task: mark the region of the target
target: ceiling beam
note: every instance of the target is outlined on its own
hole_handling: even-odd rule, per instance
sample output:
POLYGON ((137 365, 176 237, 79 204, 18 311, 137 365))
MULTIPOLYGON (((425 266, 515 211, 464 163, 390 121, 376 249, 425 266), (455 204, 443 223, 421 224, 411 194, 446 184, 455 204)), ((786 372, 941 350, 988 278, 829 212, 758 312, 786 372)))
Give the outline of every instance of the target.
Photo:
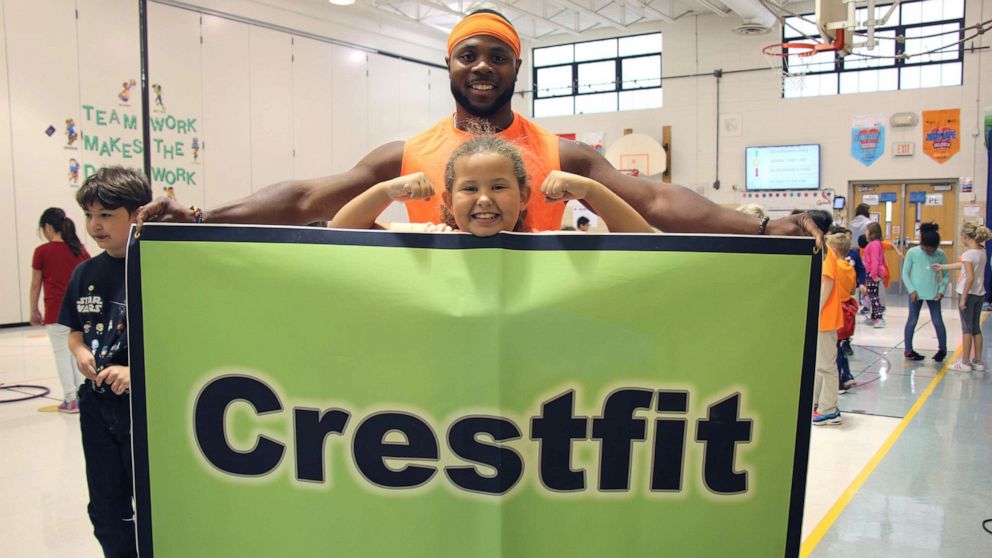
POLYGON ((664 13, 650 5, 639 0, 613 0, 617 3, 625 7, 630 11, 642 17, 652 16, 668 23, 673 24, 676 22, 674 18, 664 13))
POLYGON ((573 0, 549 0, 555 4, 572 10, 604 25, 624 31, 629 31, 629 28, 621 23, 602 15, 591 9, 573 0))
POLYGON ((729 14, 729 10, 725 11, 719 7, 710 0, 695 0, 695 2, 701 5, 709 10, 713 13, 719 16, 723 17, 727 17, 729 14))
POLYGON ((514 4, 510 4, 499 0, 489 0, 489 3, 501 8, 515 11, 526 15, 542 23, 552 27, 558 30, 571 35, 578 36, 580 31, 543 16, 539 14, 520 7, 514 4))

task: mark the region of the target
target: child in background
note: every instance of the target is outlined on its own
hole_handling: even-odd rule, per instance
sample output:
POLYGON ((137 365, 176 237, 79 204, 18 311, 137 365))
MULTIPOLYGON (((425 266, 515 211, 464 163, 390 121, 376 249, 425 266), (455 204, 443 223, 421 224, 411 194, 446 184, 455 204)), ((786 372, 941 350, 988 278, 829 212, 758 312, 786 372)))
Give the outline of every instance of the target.
POLYGON ((866 283, 871 311, 870 316, 866 322, 877 328, 885 327, 886 323, 883 317, 883 312, 879 294, 879 285, 889 273, 884 254, 884 249, 881 242, 882 234, 880 225, 875 221, 867 225, 867 237, 868 243, 864 250, 864 264, 867 272, 866 283))
POLYGON ((102 168, 87 178, 75 197, 85 213, 87 232, 105 252, 79 265, 73 273, 60 314, 59 323, 70 328, 69 346, 86 380, 79 390, 80 424, 90 502, 87 507, 95 535, 107 557, 131 557, 137 555, 133 506, 132 464, 129 385, 130 377, 126 324, 125 273, 125 257, 131 224, 135 222, 138 208, 152 200, 150 187, 144 175, 137 171, 120 167, 102 168))
MULTIPOLYGON (((444 224, 418 224, 396 227, 389 224, 378 224, 384 228, 438 232, 457 230, 480 236, 492 236, 502 231, 530 232, 523 229, 524 214, 530 194, 524 163, 517 149, 507 142, 492 135, 481 135, 468 140, 455 150, 448 161, 445 172, 445 189, 442 193, 444 224)), ((611 232, 653 233, 654 229, 630 206, 610 190, 595 180, 560 171, 551 171, 541 186, 541 191, 548 200, 584 200, 604 221, 611 232)), ((335 228, 369 229, 377 226, 375 219, 391 202, 430 198, 435 192, 424 173, 415 173, 376 184, 346 204, 335 216, 329 226, 335 228)))
POLYGON ((837 331, 843 324, 841 304, 841 290, 845 288, 853 288, 855 281, 853 269, 841 270, 837 262, 846 255, 845 244, 850 248, 846 235, 834 234, 824 237, 827 248, 824 252, 821 283, 819 324, 814 385, 814 396, 815 408, 811 423, 816 426, 841 424, 842 420, 837 404, 838 394, 835 388, 839 383, 837 360, 837 331))
POLYGON ((90 257, 77 235, 74 223, 61 208, 50 207, 43 212, 39 221, 39 228, 48 242, 35 248, 32 260, 33 271, 28 304, 31 311, 30 324, 45 326, 54 354, 58 374, 63 390, 63 401, 56 408, 59 412, 78 413, 77 389, 83 380, 76 368, 68 347, 69 328, 58 323, 59 312, 71 274, 75 267, 90 257), (38 309, 38 302, 43 287, 44 293, 44 316, 38 309))
MULTIPOLYGON (((851 343, 851 338, 854 332, 859 303, 857 298, 858 292, 864 283, 866 273, 859 249, 853 247, 852 243, 852 232, 847 228, 837 225, 833 225, 829 228, 831 234, 843 233, 848 237, 851 247, 845 260, 854 268, 856 276, 855 292, 843 304, 843 308, 845 320, 845 328, 837 333, 840 344, 839 349, 844 351, 846 356, 854 355, 851 343)), ((841 379, 841 385, 850 381, 853 386, 853 376, 845 378, 842 372, 841 379)))
POLYGON ((909 313, 904 332, 905 358, 909 360, 921 360, 925 358, 913 349, 913 338, 923 303, 926 302, 938 339, 938 352, 933 355, 933 361, 942 362, 947 353, 946 332, 942 319, 940 302, 949 281, 947 272, 936 270, 935 266, 947 263, 946 255, 939 247, 941 241, 937 223, 921 223, 920 228, 920 245, 912 248, 906 253, 902 271, 902 281, 909 294, 909 313))
POLYGON ((853 293, 856 287, 856 272, 850 261, 845 257, 851 250, 850 238, 846 229, 832 233, 829 240, 828 248, 833 249, 837 257, 837 266, 834 284, 842 310, 842 323, 837 332, 838 337, 836 363, 838 371, 838 393, 844 393, 856 383, 851 372, 847 354, 842 345, 844 341, 848 341, 853 334, 857 307, 852 298, 853 293))
POLYGON ((985 367, 982 356, 983 348, 983 338, 980 327, 980 318, 982 302, 985 292, 983 279, 987 260, 984 244, 992 234, 988 227, 965 223, 961 230, 961 238, 966 248, 958 264, 935 264, 934 268, 940 270, 961 270, 956 289, 960 296, 959 310, 961 315, 962 337, 962 349, 961 358, 950 365, 951 370, 966 371, 984 371, 985 367))

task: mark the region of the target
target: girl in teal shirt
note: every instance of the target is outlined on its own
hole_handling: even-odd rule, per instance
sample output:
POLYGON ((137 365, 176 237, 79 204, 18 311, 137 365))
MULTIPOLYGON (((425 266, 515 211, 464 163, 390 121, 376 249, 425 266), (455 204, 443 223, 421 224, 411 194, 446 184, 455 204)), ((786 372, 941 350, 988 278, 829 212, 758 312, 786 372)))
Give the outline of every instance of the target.
POLYGON ((909 314, 904 333, 905 343, 905 357, 910 360, 923 360, 924 356, 914 351, 912 341, 924 300, 927 304, 931 319, 937 334, 939 349, 932 358, 939 363, 946 357, 946 331, 942 318, 940 302, 949 282, 949 272, 934 270, 934 264, 947 264, 946 254, 939 248, 940 238, 937 223, 925 223, 920 226, 920 245, 909 250, 906 254, 902 269, 902 280, 909 293, 909 314))

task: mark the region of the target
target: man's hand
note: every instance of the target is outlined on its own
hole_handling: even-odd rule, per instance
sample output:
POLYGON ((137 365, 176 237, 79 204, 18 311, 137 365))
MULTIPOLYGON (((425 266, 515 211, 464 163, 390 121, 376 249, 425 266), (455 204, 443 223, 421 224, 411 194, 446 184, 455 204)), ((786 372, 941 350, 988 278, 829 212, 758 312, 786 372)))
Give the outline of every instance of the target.
POLYGON ((77 362, 77 366, 79 370, 87 379, 95 381, 97 376, 95 368, 95 358, 91 351, 87 349, 81 349, 73 353, 73 355, 77 362))
POLYGON ((913 302, 917 302, 918 300, 918 294, 915 290, 914 292, 910 293, 910 297, 913 302))
POLYGON ((30 323, 31 325, 38 326, 43 325, 43 319, 42 315, 38 309, 34 308, 31 312, 30 323))
POLYGON ((391 200, 399 202, 404 202, 412 200, 425 200, 431 198, 435 192, 433 186, 424 172, 416 172, 411 174, 403 176, 387 181, 381 185, 384 189, 391 200))
POLYGON ((174 199, 168 196, 162 196, 139 208, 136 220, 137 229, 139 233, 143 226, 144 222, 193 222, 193 211, 188 207, 182 206, 174 199))
POLYGON ((934 300, 938 302, 942 300, 943 296, 943 294, 941 293, 937 293, 934 300))
POLYGON ((112 365, 103 369, 96 377, 94 381, 98 388, 103 384, 107 384, 115 394, 120 395, 129 388, 130 382, 130 371, 128 366, 112 365))
POLYGON ((806 212, 769 221, 766 230, 766 234, 780 236, 811 236, 815 238, 817 248, 822 248, 823 244, 823 233, 810 216, 806 212))

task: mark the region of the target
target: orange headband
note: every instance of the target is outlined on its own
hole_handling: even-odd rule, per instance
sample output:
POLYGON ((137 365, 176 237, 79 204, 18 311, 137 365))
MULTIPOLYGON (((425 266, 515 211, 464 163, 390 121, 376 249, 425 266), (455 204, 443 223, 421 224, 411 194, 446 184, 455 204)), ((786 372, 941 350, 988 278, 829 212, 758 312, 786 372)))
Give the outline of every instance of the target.
POLYGON ((449 57, 456 45, 466 39, 480 35, 491 36, 505 43, 512 48, 517 58, 520 59, 521 44, 519 36, 513 26, 503 18, 494 14, 486 13, 475 13, 461 20, 452 30, 448 38, 447 49, 449 57))

